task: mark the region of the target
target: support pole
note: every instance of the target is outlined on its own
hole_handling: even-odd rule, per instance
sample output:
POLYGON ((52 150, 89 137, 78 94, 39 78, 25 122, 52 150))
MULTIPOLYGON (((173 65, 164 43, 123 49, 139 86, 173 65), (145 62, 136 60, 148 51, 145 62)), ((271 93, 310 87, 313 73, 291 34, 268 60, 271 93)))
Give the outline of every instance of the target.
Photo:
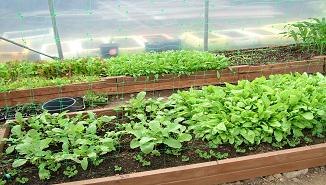
POLYGON ((61 60, 63 59, 63 54, 61 44, 59 33, 57 27, 56 21, 56 17, 54 9, 54 5, 53 0, 48 0, 48 4, 51 18, 52 22, 53 29, 55 38, 55 42, 57 47, 58 55, 61 60))
POLYGON ((33 49, 26 46, 18 43, 14 41, 10 40, 0 36, 0 40, 3 40, 10 43, 15 45, 29 50, 33 52, 37 53, 41 55, 43 55, 50 58, 55 60, 59 59, 59 58, 52 56, 46 54, 33 49))
POLYGON ((208 36, 209 22, 208 24, 209 20, 209 0, 205 0, 205 13, 204 28, 204 51, 208 51, 208 36))

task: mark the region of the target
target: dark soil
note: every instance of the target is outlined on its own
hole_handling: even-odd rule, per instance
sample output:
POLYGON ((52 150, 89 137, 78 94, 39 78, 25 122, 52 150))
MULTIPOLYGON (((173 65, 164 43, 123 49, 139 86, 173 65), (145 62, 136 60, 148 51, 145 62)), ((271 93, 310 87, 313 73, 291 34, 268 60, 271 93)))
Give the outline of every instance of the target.
POLYGON ((29 104, 23 104, 14 106, 2 107, 0 109, 0 122, 3 121, 8 120, 16 118, 15 117, 16 112, 19 112, 23 114, 23 117, 29 117, 29 116, 38 114, 42 112, 41 105, 36 103, 33 103, 29 104))
POLYGON ((315 56, 319 55, 319 53, 311 51, 303 50, 300 46, 294 45, 287 46, 269 47, 263 48, 245 49, 239 50, 223 51, 219 51, 213 52, 217 54, 222 54, 231 59, 231 65, 255 65, 275 63, 280 63, 294 61, 298 61, 310 59, 315 56))
MULTIPOLYGON (((126 137, 121 139, 121 144, 117 151, 101 157, 104 161, 99 166, 89 165, 88 169, 84 172, 77 163, 76 166, 79 172, 76 176, 69 178, 63 175, 63 167, 57 172, 52 173, 51 179, 47 181, 40 181, 38 177, 38 169, 33 166, 25 166, 24 168, 16 169, 20 177, 28 177, 29 179, 28 184, 42 184, 42 185, 89 179, 102 177, 113 176, 119 174, 125 174, 171 167, 172 167, 192 164, 217 160, 217 158, 212 156, 208 159, 201 158, 196 151, 198 149, 203 152, 209 152, 211 150, 219 154, 227 153, 229 158, 237 157, 268 152, 273 151, 290 148, 288 145, 281 148, 277 147, 277 148, 265 143, 255 146, 242 148, 247 151, 241 153, 237 152, 232 146, 221 146, 211 149, 206 142, 198 140, 191 141, 184 145, 182 151, 175 151, 175 154, 168 153, 167 148, 159 148, 161 155, 159 156, 145 156, 144 159, 151 162, 151 166, 144 166, 139 162, 137 162, 134 158, 139 152, 139 150, 130 149, 129 144, 131 137, 126 137), (115 171, 115 167, 122 167, 122 171, 115 171), (182 158, 189 158, 189 161, 183 161, 182 158)), ((6 173, 8 173, 8 169, 11 169, 10 165, 16 157, 11 155, 12 156, 2 156, 1 168, 0 174, 4 175, 4 169, 6 169, 6 173)), ((308 136, 306 136, 312 139, 313 143, 307 143, 302 140, 302 144, 300 144, 296 147, 326 142, 326 138, 319 138, 308 136)), ((70 166, 75 165, 72 162, 68 162, 62 166, 70 166)), ((16 184, 15 180, 11 180, 8 184, 16 184)))

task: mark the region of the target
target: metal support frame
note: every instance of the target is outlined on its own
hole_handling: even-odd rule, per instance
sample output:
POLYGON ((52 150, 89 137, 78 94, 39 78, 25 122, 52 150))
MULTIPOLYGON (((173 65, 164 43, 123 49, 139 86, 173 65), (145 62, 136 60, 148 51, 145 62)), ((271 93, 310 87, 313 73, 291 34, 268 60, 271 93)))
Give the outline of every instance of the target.
POLYGON ((63 55, 61 43, 59 34, 56 22, 56 17, 54 9, 54 4, 53 0, 48 0, 48 4, 51 18, 52 22, 53 29, 54 33, 55 41, 57 47, 58 55, 61 60, 63 59, 63 55))
POLYGON ((0 40, 3 40, 10 43, 15 45, 29 50, 33 52, 37 53, 41 55, 43 55, 52 59, 56 60, 59 58, 57 57, 51 56, 41 52, 28 47, 24 45, 20 44, 16 42, 5 38, 0 36, 0 40))
POLYGON ((204 51, 208 51, 208 37, 209 21, 209 0, 205 0, 205 11, 204 26, 204 51))

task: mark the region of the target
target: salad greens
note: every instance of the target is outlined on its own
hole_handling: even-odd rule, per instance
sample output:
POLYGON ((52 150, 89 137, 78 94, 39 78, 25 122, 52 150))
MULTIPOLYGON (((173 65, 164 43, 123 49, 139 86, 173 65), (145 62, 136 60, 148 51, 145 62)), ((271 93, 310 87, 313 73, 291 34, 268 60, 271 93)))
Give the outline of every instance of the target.
POLYGON ((152 75, 156 77, 161 74, 190 74, 194 71, 223 69, 229 65, 228 58, 221 56, 217 56, 208 52, 192 51, 168 51, 160 53, 145 53, 120 56, 108 59, 92 58, 70 59, 62 61, 34 62, 16 62, 0 63, 0 92, 18 89, 28 89, 38 87, 69 84, 77 82, 94 81, 102 77, 126 75, 135 77, 152 75))
POLYGON ((154 122, 158 119, 171 122, 176 122, 187 127, 187 132, 196 135, 194 137, 207 141, 214 146, 226 144, 231 144, 240 151, 242 145, 257 145, 263 142, 270 143, 277 143, 285 141, 289 145, 295 145, 293 138, 301 138, 307 133, 322 137, 326 127, 326 79, 322 74, 312 75, 302 74, 289 75, 272 75, 268 80, 264 77, 258 78, 251 82, 245 80, 239 81, 238 85, 227 84, 223 87, 210 86, 204 87, 200 90, 181 91, 170 96, 168 101, 148 99, 149 100, 143 100, 144 94, 130 101, 124 108, 131 120, 139 120, 143 122, 149 119, 154 122))
MULTIPOLYGON (((105 125, 111 122, 115 117, 104 116, 97 119, 94 114, 90 112, 88 115, 84 116, 80 114, 73 118, 67 118, 65 113, 57 114, 41 113, 43 114, 31 117, 25 120, 20 113, 17 113, 15 122, 9 122, 12 124, 11 135, 7 142, 9 145, 5 151, 7 155, 11 154, 15 152, 19 157, 14 160, 11 167, 16 168, 24 165, 27 163, 37 166, 39 170, 39 178, 42 180, 49 179, 52 172, 59 170, 63 163, 74 162, 80 165, 84 171, 87 169, 89 163, 95 165, 99 165, 102 161, 101 156, 116 150, 116 146, 118 143, 118 135, 115 131, 107 130, 105 125)), ((72 166, 67 166, 64 174, 70 177, 74 174, 76 174, 76 169, 72 166)))

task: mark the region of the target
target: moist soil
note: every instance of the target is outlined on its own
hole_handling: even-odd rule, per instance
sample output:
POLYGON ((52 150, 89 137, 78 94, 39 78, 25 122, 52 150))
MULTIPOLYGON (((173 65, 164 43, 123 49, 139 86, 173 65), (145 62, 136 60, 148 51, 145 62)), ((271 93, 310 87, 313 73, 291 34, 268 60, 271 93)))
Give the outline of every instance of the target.
MULTIPOLYGON (((177 151, 173 154, 166 149, 168 148, 159 148, 161 155, 159 156, 154 156, 148 155, 143 158, 151 162, 150 166, 142 166, 142 164, 133 158, 141 152, 137 149, 130 149, 129 143, 132 138, 129 135, 124 138, 121 138, 120 146, 117 149, 117 151, 101 157, 103 161, 99 166, 89 165, 88 169, 85 171, 81 169, 80 165, 76 164, 79 173, 75 176, 71 178, 66 177, 63 173, 63 166, 58 171, 51 174, 51 179, 47 181, 40 181, 38 175, 38 169, 34 166, 29 166, 25 165, 24 168, 16 169, 20 176, 21 177, 28 177, 29 181, 25 184, 42 184, 42 185, 59 183, 103 177, 113 176, 119 174, 126 174, 165 168, 186 165, 219 160, 218 158, 212 156, 209 158, 200 157, 196 151, 197 149, 203 152, 209 152, 211 150, 217 153, 223 154, 227 153, 229 158, 237 157, 256 154, 290 148, 289 146, 284 146, 281 148, 264 143, 257 146, 242 148, 247 151, 237 152, 231 145, 223 145, 213 149, 208 146, 208 144, 200 140, 194 140, 183 145, 183 151, 177 151), (123 168, 121 171, 116 171, 114 166, 123 168), (182 160, 187 159, 189 160, 182 160)), ((13 155, 2 156, 0 172, 2 176, 11 168, 10 165, 17 156, 13 155)), ((312 139, 310 143, 306 143, 303 139, 300 144, 295 147, 310 145, 313 144, 324 143, 326 142, 326 138, 318 138, 310 136, 305 136, 312 139)), ((67 162, 62 164, 65 166, 71 166, 75 163, 67 162)), ((18 184, 15 180, 9 181, 8 184, 18 184)))
POLYGON ((320 54, 314 51, 308 51, 297 45, 289 45, 287 46, 268 47, 262 48, 244 49, 240 50, 220 51, 215 51, 214 54, 221 54, 226 56, 230 58, 231 65, 256 65, 276 63, 280 63, 294 61, 299 61, 311 59, 311 58, 320 54))

